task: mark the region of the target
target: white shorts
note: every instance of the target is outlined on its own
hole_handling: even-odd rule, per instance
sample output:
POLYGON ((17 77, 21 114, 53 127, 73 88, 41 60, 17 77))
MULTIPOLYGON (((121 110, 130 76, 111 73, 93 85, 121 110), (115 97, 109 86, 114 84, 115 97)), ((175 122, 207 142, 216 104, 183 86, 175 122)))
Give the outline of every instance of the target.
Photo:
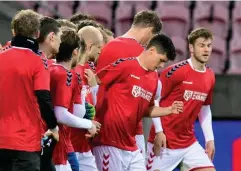
POLYGON ((96 162, 98 170, 105 171, 146 171, 145 162, 145 161, 142 154, 141 154, 139 150, 133 151, 134 152, 130 151, 123 150, 110 146, 98 146, 93 149, 93 154, 94 154, 96 158, 96 162))
POLYGON ((67 160, 67 164, 65 165, 55 165, 56 171, 72 171, 71 167, 68 161, 67 160))
POLYGON ((161 156, 155 156, 153 152, 153 144, 148 142, 147 147, 147 151, 148 157, 146 163, 146 167, 148 171, 158 170, 163 171, 171 171, 175 169, 178 165, 178 164, 182 162, 185 168, 189 170, 194 170, 200 168, 214 168, 214 166, 212 162, 208 157, 204 150, 198 142, 196 142, 189 147, 182 149, 162 149, 160 155, 161 156))
POLYGON ((75 153, 77 157, 77 159, 79 163, 80 168, 79 171, 98 171, 96 165, 95 157, 93 155, 91 151, 82 153, 77 152, 75 153))
POLYGON ((144 135, 136 135, 135 137, 136 143, 138 148, 142 154, 145 160, 146 156, 145 141, 144 135))

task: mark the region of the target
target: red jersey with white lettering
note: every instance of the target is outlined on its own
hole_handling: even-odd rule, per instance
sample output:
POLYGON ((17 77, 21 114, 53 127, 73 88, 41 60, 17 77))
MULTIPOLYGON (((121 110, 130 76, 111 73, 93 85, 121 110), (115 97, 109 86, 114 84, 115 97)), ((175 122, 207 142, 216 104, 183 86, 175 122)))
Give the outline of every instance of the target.
MULTIPOLYGON (((71 113, 71 111, 74 103, 81 103, 80 98, 78 99, 77 93, 79 95, 80 91, 78 91, 79 87, 79 84, 77 87, 77 81, 76 74, 75 72, 66 70, 62 65, 57 64, 53 64, 49 66, 50 76, 50 81, 51 95, 54 107, 55 106, 60 106, 69 109, 71 113)), ((70 145, 72 147, 70 139, 70 130, 68 126, 61 124, 59 124, 59 141, 55 148, 53 155, 53 160, 55 165, 66 164, 67 160, 67 153, 69 152, 73 152, 73 149, 70 149, 70 145)))
MULTIPOLYGON (((143 52, 144 48, 140 43, 135 40, 136 39, 130 38, 119 37, 107 43, 103 48, 99 57, 98 58, 96 70, 97 72, 108 65, 114 62, 120 58, 136 57, 140 55, 143 52)), ((139 135, 143 134, 143 129, 142 122, 141 120, 137 128, 136 129, 136 134, 139 135)), ((99 88, 99 91, 102 91, 101 85, 99 88)))
POLYGON ((99 121, 102 125, 102 127, 99 134, 95 137, 94 141, 95 145, 107 145, 115 147, 121 149, 129 151, 133 151, 137 150, 135 138, 136 132, 136 128, 144 115, 148 111, 149 107, 154 105, 154 99, 157 89, 158 77, 157 72, 148 71, 141 67, 137 58, 135 56, 130 58, 120 59, 106 67, 102 70, 97 73, 100 80, 102 87, 107 91, 99 91, 97 95, 96 113, 95 120, 99 121))
MULTIPOLYGON (((80 129, 72 128, 71 133, 71 139, 73 146, 75 152, 81 152, 79 153, 87 152, 91 150, 89 145, 89 141, 86 139, 85 135, 87 132, 87 130, 85 129, 80 129)), ((93 105, 93 98, 91 90, 91 88, 88 84, 87 80, 84 75, 84 70, 87 69, 91 69, 88 64, 84 65, 77 65, 74 70, 75 70, 75 72, 79 74, 80 78, 82 81, 82 87, 81 94, 79 94, 81 97, 82 103, 85 103, 85 101, 93 105)))
MULTIPOLYGON (((210 105, 212 102, 212 97, 215 81, 215 75, 211 69, 207 68, 205 72, 201 72, 193 69, 191 65, 191 61, 187 60, 179 63, 164 70, 161 74, 160 78, 162 85, 161 97, 160 106, 165 107, 169 106, 175 101, 184 101, 184 112, 178 115, 173 114, 161 117, 162 127, 167 139, 167 148, 175 149, 184 148, 188 147, 193 144, 196 140, 194 132, 194 124, 203 105, 210 105)), ((149 142, 153 142, 155 137, 155 129, 153 125, 152 126, 149 137, 149 142)))

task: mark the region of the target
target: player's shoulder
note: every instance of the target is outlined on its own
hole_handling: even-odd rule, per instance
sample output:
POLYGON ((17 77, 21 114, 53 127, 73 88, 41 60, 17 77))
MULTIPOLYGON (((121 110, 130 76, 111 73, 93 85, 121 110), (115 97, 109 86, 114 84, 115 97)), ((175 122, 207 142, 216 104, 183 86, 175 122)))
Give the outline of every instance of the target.
POLYGON ((127 58, 120 58, 111 64, 111 66, 116 67, 133 67, 134 65, 132 64, 136 63, 137 58, 135 57, 129 57, 127 58))
POLYGON ((178 63, 172 65, 163 70, 164 71, 160 74, 165 74, 165 77, 169 78, 173 76, 174 75, 178 74, 179 73, 183 73, 184 69, 185 71, 187 67, 189 62, 187 60, 183 60, 185 61, 182 61, 178 63))
POLYGON ((50 65, 49 68, 50 73, 54 74, 55 76, 64 77, 62 76, 72 75, 72 72, 64 68, 62 65, 53 63, 53 64, 50 65))

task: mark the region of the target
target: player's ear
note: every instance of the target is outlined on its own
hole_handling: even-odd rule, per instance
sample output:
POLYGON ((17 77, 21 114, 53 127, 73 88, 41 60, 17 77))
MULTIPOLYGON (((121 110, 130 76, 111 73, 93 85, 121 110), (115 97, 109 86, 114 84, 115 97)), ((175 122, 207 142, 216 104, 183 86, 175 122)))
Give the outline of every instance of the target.
POLYGON ((190 53, 193 53, 194 52, 194 48, 192 44, 189 44, 189 49, 190 53))

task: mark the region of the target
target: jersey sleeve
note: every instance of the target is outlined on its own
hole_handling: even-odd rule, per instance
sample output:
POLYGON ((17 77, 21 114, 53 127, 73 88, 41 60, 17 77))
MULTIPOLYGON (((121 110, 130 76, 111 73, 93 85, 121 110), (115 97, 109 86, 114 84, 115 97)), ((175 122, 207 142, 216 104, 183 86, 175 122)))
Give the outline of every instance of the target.
POLYGON ((125 65, 124 59, 120 59, 115 62, 109 65, 98 72, 96 73, 98 77, 101 82, 101 84, 107 85, 111 85, 111 84, 123 81, 128 75, 128 72, 129 68, 127 68, 127 65, 125 65))
POLYGON ((56 77, 54 82, 53 82, 55 89, 55 99, 52 100, 56 103, 54 103, 54 106, 59 106, 64 107, 68 109, 70 105, 72 97, 73 92, 72 94, 73 89, 71 85, 72 84, 74 83, 72 79, 74 79, 72 73, 70 72, 64 72, 59 74, 53 75, 53 77, 56 77))
POLYGON ((33 77, 34 81, 34 88, 35 92, 37 90, 48 90, 49 92, 50 88, 50 75, 48 71, 43 64, 41 58, 37 56, 35 61, 33 65, 34 65, 34 73, 33 77))
POLYGON ((215 85, 215 77, 213 74, 213 81, 212 86, 209 92, 206 100, 204 104, 205 105, 211 105, 212 104, 213 94, 214 89, 215 85))
POLYGON ((82 104, 81 95, 82 86, 81 81, 80 75, 78 73, 74 73, 75 75, 75 80, 74 95, 73 93, 74 99, 74 104, 82 104))
POLYGON ((182 75, 179 71, 180 70, 175 70, 173 69, 175 66, 173 68, 169 68, 163 71, 160 76, 161 86, 162 84, 160 96, 161 98, 165 98, 173 89, 175 87, 179 84, 181 79, 182 75))

